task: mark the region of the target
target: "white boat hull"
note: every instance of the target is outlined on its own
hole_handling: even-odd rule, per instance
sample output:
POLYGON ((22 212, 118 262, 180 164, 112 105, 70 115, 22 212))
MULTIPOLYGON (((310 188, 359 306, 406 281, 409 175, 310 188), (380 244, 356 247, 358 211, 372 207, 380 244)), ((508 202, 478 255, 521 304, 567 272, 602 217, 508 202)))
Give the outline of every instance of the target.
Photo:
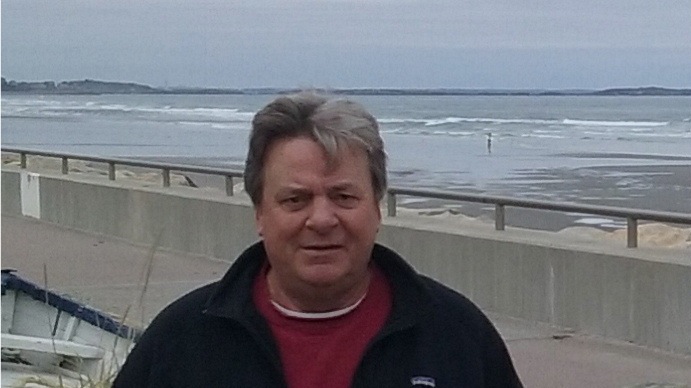
POLYGON ((97 386, 93 383, 112 380, 140 333, 136 330, 120 323, 104 313, 66 297, 47 290, 17 276, 10 271, 2 270, 2 387, 82 387, 97 386))

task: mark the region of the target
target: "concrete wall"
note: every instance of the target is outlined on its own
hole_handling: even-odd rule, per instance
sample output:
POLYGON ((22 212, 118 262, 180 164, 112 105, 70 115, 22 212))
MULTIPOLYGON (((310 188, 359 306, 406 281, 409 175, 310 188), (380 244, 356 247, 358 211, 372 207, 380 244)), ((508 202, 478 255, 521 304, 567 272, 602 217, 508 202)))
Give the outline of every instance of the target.
POLYGON ((419 270, 458 290, 485 309, 524 319, 549 323, 590 333, 687 354, 691 353, 691 254, 682 251, 666 252, 660 250, 619 248, 611 246, 600 246, 553 234, 519 230, 497 232, 489 229, 452 228, 420 226, 419 220, 402 220, 394 222, 389 219, 381 230, 380 240, 402 253, 419 270))
POLYGON ((2 212, 9 214, 21 214, 20 182, 20 173, 11 173, 5 174, 3 166, 1 182, 1 189, 0 193, 2 201, 2 212))
POLYGON ((85 180, 68 176, 43 176, 40 182, 41 197, 40 202, 41 214, 39 219, 72 228, 120 237, 140 244, 226 259, 234 258, 248 245, 258 238, 253 225, 253 211, 246 200, 201 191, 183 187, 165 190, 161 188, 148 188, 129 181, 85 180))
MULTIPOLYGON (((378 240, 402 254, 419 270, 464 293, 484 309, 530 320, 550 323, 590 333, 691 355, 691 258, 688 251, 638 248, 632 249, 550 233, 515 229, 497 233, 490 225, 404 216, 384 219, 378 240)), ((2 173, 2 212, 6 214, 23 214, 68 227, 120 237, 142 244, 231 260, 256 239, 252 209, 245 197, 226 197, 222 194, 198 189, 145 187, 131 181, 109 181, 105 179, 43 174, 36 185, 36 177, 5 167, 2 173)))

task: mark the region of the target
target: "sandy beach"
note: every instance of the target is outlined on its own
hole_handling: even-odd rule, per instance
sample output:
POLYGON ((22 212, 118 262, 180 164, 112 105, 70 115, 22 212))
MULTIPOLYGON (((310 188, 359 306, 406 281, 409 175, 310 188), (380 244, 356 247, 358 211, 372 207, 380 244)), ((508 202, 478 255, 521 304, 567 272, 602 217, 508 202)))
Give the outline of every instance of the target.
MULTIPOLYGON (((616 175, 620 180, 622 172, 634 174, 647 183, 634 188, 635 192, 628 192, 626 197, 617 193, 616 182, 593 178, 579 169, 551 171, 550 176, 559 181, 564 192, 580 193, 580 197, 569 202, 599 204, 640 209, 663 210, 650 208, 650 199, 654 194, 657 203, 661 198, 673 208, 681 207, 691 213, 691 197, 688 193, 691 185, 684 186, 682 182, 691 182, 691 166, 634 166, 618 167, 616 171, 611 171, 612 181, 616 175), (663 189, 671 186, 680 188, 676 190, 663 189)), ((551 231, 561 234, 576 234, 580 237, 597 241, 609 241, 620 246, 626 243, 625 220, 612 219, 609 223, 596 216, 516 208, 506 208, 506 226, 551 231)), ((431 217, 464 224, 494 225, 494 207, 490 205, 433 200, 425 201, 407 201, 403 197, 399 201, 399 213, 408 216, 431 217)), ((691 249, 691 225, 674 225, 642 222, 639 226, 639 247, 663 247, 673 249, 691 249)), ((225 196, 223 177, 200 174, 187 174, 171 173, 171 185, 192 187, 225 196)), ((159 186, 163 183, 160 173, 155 170, 139 168, 120 167, 116 171, 116 179, 128 179, 139 182, 144 186, 159 186)), ((101 163, 70 161, 69 168, 70 174, 85 174, 107 178, 106 166, 101 163)), ((27 164, 29 170, 41 170, 60 171, 61 161, 56 158, 30 157, 27 164)), ((194 164, 195 160, 188 158, 157 158, 154 160, 182 164, 194 164)), ((2 164, 18 165, 18 155, 2 154, 2 164)), ((242 183, 235 184, 235 195, 244 195, 242 183)), ((537 171, 534 176, 544 178, 546 171, 537 171)), ((386 214, 386 204, 382 203, 383 214, 386 214)))

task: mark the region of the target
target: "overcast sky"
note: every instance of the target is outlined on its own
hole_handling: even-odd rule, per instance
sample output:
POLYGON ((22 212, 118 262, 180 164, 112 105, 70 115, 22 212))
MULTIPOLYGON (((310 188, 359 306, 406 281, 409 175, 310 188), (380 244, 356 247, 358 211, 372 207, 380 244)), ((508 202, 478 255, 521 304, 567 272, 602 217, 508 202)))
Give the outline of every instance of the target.
POLYGON ((158 86, 257 87, 370 87, 545 88, 549 89, 642 86, 691 87, 691 0, 229 0, 2 0, 2 76, 15 80, 63 80, 92 79, 135 82, 158 86))

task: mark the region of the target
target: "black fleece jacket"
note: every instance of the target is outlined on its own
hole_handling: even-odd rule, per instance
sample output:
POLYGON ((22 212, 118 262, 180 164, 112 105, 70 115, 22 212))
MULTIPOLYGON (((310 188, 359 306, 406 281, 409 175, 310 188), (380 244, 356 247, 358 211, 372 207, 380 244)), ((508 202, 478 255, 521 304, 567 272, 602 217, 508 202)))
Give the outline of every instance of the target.
MULTIPOLYGON (((166 307, 152 322, 128 357, 114 383, 113 388, 176 387, 286 387, 277 346, 267 324, 252 302, 252 284, 267 256, 261 241, 244 251, 220 281, 195 290, 166 307)), ((474 387, 514 388, 522 386, 503 341, 491 323, 472 302, 456 292, 427 277, 417 274, 399 255, 380 245, 375 245, 371 257, 391 281, 394 296, 391 314, 386 324, 368 346, 353 378, 353 387, 383 388, 390 387, 474 387)))

